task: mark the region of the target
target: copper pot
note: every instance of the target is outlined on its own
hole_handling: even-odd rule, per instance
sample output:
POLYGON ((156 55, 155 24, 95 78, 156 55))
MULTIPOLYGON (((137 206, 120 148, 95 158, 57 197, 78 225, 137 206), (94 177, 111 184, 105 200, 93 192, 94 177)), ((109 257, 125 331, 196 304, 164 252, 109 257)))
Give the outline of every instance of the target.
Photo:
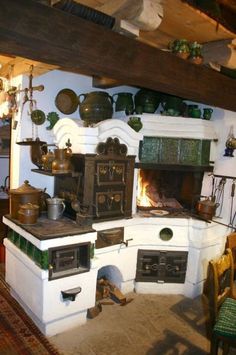
POLYGON ((71 157, 66 148, 64 149, 59 149, 59 148, 54 150, 55 158, 52 163, 52 173, 58 174, 62 173, 63 174, 71 172, 71 168, 70 157, 71 157))
POLYGON ((42 192, 42 190, 34 187, 30 185, 28 180, 25 180, 23 186, 22 184, 19 188, 10 190, 10 214, 12 218, 17 219, 18 219, 18 212, 20 208, 20 206, 29 203, 40 206, 40 200, 42 192))
POLYGON ((39 206, 31 203, 27 203, 25 204, 20 206, 20 208, 18 212, 18 220, 23 224, 35 224, 39 215, 39 206))
POLYGON ((197 213, 202 217, 208 220, 211 220, 215 214, 216 210, 219 205, 220 204, 216 203, 209 198, 207 198, 204 200, 198 201, 196 207, 197 213))

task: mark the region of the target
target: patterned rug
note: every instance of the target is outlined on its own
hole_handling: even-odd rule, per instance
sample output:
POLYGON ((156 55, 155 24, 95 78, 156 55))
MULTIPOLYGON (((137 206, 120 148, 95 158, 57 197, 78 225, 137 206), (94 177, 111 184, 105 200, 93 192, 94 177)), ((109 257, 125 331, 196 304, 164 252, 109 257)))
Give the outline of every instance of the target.
POLYGON ((10 294, 7 284, 0 278, 0 354, 3 355, 61 355, 47 339, 38 329, 14 298, 10 294))

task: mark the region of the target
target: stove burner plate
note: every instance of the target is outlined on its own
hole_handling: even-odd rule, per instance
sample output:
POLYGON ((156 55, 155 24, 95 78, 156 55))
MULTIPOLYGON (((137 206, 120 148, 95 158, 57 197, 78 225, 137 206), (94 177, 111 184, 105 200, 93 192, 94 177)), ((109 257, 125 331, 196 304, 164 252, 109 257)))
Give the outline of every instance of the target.
POLYGON ((169 211, 163 210, 151 210, 150 213, 156 216, 162 216, 170 214, 169 213, 169 211))

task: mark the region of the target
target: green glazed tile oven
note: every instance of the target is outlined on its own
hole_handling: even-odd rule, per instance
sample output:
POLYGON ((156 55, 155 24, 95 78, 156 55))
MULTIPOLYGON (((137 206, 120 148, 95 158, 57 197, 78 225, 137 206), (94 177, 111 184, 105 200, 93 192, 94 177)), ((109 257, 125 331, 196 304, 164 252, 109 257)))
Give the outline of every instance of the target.
POLYGON ((139 158, 141 163, 167 164, 199 166, 207 166, 211 163, 209 162, 210 156, 210 147, 211 141, 209 140, 194 139, 182 138, 158 137, 144 137, 144 138, 140 145, 139 158))

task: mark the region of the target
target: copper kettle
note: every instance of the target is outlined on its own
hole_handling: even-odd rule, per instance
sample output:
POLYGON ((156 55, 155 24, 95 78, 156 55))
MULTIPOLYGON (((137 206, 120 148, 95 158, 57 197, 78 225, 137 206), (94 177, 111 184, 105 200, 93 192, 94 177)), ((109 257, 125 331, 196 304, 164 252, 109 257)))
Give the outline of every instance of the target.
POLYGON ((201 200, 197 202, 196 207, 197 213, 202 217, 206 219, 211 220, 215 214, 216 210, 219 205, 219 203, 216 203, 213 198, 212 200, 210 197, 207 197, 203 200, 201 200))

